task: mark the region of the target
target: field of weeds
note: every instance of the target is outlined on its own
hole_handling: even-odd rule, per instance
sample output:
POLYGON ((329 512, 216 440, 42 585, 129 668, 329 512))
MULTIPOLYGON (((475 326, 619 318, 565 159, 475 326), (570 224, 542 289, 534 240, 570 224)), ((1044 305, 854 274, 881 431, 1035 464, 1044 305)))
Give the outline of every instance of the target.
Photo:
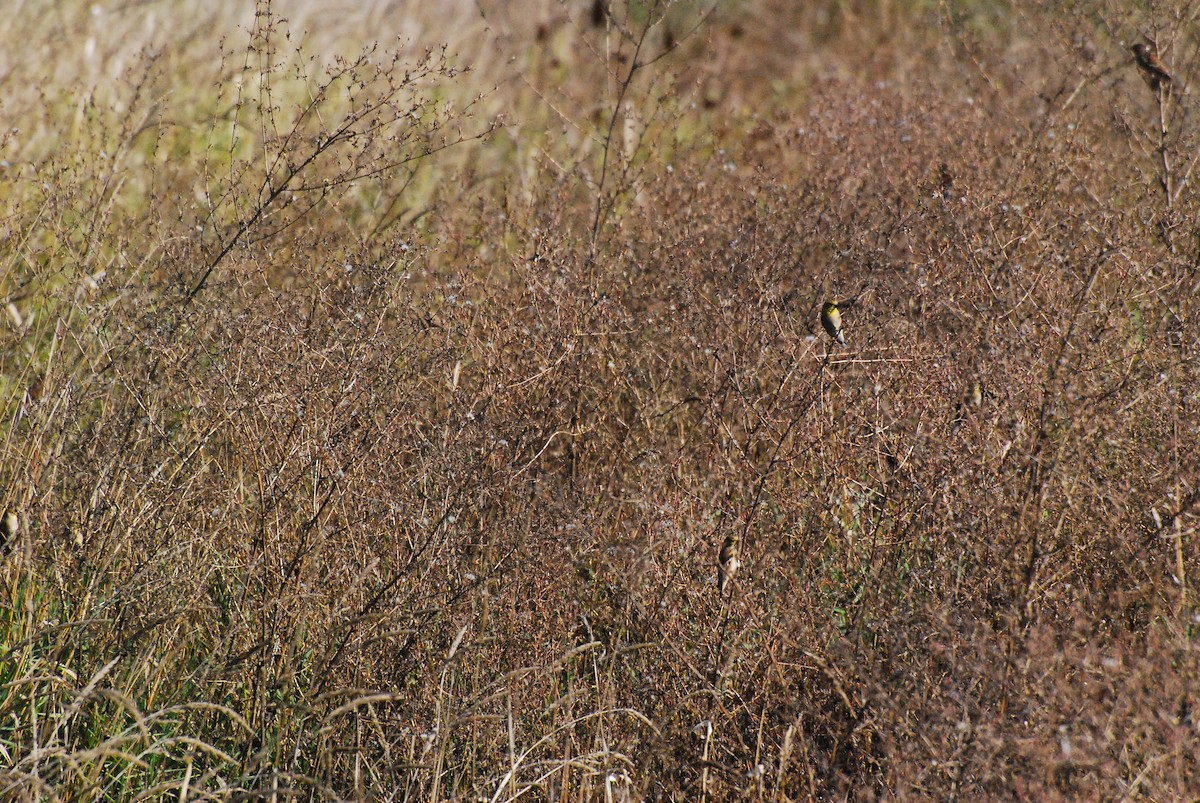
POLYGON ((1190 1, 614 0, 212 4, 25 1, 6 11, 0 63, 0 792, 4 800, 1180 800, 1200 791, 1200 543, 1200 229, 1196 166, 1200 149, 1200 11, 1190 1), (824 301, 840 301, 844 347, 819 322, 824 301))

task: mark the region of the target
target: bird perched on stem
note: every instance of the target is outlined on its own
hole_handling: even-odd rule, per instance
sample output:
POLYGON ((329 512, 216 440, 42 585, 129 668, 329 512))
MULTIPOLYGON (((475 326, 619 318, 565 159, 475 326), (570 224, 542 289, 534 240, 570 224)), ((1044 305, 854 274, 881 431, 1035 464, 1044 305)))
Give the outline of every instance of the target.
POLYGON ((842 346, 846 345, 843 332, 841 316, 838 304, 832 300, 828 300, 822 305, 820 316, 821 323, 826 332, 842 346))
POLYGON ((981 385, 979 381, 975 379, 971 384, 964 398, 966 404, 977 409, 982 406, 983 398, 983 393, 981 385))
POLYGON ((867 294, 870 283, 869 281, 864 283, 856 295, 840 301, 828 300, 821 306, 820 319, 822 326, 828 334, 842 346, 846 345, 842 323, 842 312, 853 308, 867 294))
POLYGON ((12 548, 8 546, 9 541, 13 540, 19 531, 19 521, 16 512, 10 509, 5 511, 2 517, 0 517, 0 556, 7 554, 7 550, 12 548))
POLYGON ((1157 54, 1145 44, 1137 43, 1130 48, 1134 55, 1135 61, 1143 78, 1153 91, 1157 92, 1164 88, 1168 88, 1175 82, 1172 75, 1159 58, 1157 54))
POLYGON ((844 334, 842 313, 854 304, 855 300, 850 299, 842 301, 828 300, 822 305, 820 319, 822 326, 829 336, 843 347, 847 345, 844 334))
POLYGON ((720 549, 718 557, 718 592, 723 595, 730 586, 737 571, 740 566, 740 540, 736 534, 730 534, 724 541, 720 549))

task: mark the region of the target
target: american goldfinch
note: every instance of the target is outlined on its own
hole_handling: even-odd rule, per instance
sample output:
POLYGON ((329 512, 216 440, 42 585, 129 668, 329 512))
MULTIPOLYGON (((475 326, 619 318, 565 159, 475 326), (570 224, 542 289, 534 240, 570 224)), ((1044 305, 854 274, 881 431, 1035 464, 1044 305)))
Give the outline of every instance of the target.
POLYGON ((1144 79, 1151 88, 1156 92, 1174 82, 1174 78, 1159 58, 1146 44, 1138 43, 1131 47, 1137 65, 1144 79))
POLYGON ((723 595, 732 582, 734 576, 741 564, 739 558, 740 550, 739 539, 736 534, 730 534, 724 541, 720 549, 718 559, 718 592, 723 595))
POLYGON ((844 347, 846 344, 842 329, 841 315, 837 304, 833 301, 827 301, 822 305, 820 316, 821 323, 826 332, 840 344, 844 347))
POLYGON ((962 426, 967 416, 971 413, 972 409, 978 409, 982 407, 984 395, 981 383, 975 379, 967 388, 957 406, 951 429, 952 433, 956 433, 962 426))
POLYGON ((970 407, 981 408, 983 399, 983 392, 980 384, 977 380, 971 384, 965 397, 966 402, 970 407))

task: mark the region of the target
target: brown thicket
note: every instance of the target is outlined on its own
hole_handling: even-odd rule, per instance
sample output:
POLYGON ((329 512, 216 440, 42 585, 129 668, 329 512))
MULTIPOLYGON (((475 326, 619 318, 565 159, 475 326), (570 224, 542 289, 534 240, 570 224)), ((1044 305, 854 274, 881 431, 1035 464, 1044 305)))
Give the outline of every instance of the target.
POLYGON ((7 61, 3 166, 0 504, 18 517, 0 550, 0 798, 481 800, 1186 799, 1200 789, 1197 503, 1200 499, 1200 237, 1194 181, 1200 133, 1191 87, 1200 41, 1189 3, 975 3, 579 2, 512 5, 487 1, 394 17, 374 6, 336 27, 303 3, 289 20, 263 1, 252 20, 193 19, 188 35, 125 48, 104 37, 139 31, 133 11, 66 8, 48 22, 24 8, 11 29, 35 58, 7 61), (1142 82, 1130 46, 1143 42, 1172 69, 1172 84, 1142 82), (817 320, 825 299, 841 303, 846 347, 834 345, 817 320), (718 594, 717 553, 728 539, 741 564, 718 594), (78 59, 52 60, 65 41, 78 59))

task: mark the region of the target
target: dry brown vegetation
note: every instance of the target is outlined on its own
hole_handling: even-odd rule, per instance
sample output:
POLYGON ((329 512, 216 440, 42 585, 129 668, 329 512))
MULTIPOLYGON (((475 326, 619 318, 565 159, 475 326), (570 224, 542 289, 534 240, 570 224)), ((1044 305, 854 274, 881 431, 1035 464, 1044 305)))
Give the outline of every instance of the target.
POLYGON ((22 3, 3 37, 0 166, 0 409, 3 415, 0 502, 20 524, 0 548, 0 797, 7 799, 767 800, 918 799, 1188 799, 1200 790, 1197 502, 1200 498, 1200 233, 1194 169, 1200 144, 1196 10, 1191 3, 789 2, 499 2, 275 8, 263 0, 252 18, 163 6, 22 3), (1177 79, 1159 94, 1140 79, 1128 47, 1150 36, 1177 79), (847 348, 833 346, 817 322, 824 299, 842 299, 847 348), (716 590, 717 551, 726 538, 740 545, 741 566, 725 595, 716 590))

